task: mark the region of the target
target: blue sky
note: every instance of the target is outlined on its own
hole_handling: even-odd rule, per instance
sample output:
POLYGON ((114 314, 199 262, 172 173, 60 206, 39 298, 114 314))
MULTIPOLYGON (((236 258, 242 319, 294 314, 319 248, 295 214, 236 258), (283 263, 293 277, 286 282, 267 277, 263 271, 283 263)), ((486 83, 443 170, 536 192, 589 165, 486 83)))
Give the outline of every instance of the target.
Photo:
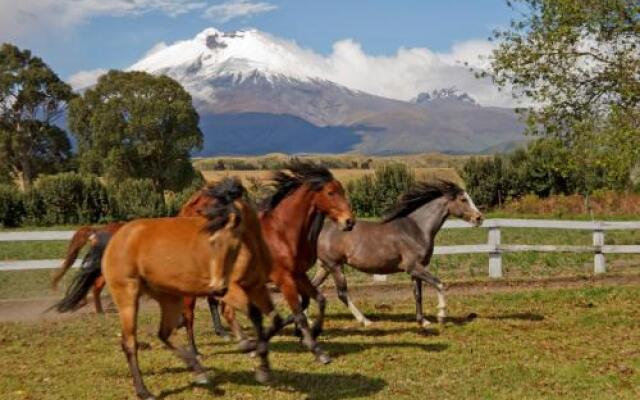
POLYGON ((360 44, 366 53, 373 56, 395 54, 399 48, 427 48, 435 52, 448 52, 455 43, 486 39, 494 27, 507 25, 512 15, 504 0, 466 0, 444 1, 436 0, 370 1, 236 0, 214 1, 202 0, 0 0, 0 42, 10 42, 29 49, 43 58, 65 79, 80 71, 127 67, 139 59, 155 44, 162 41, 167 43, 190 38, 207 27, 212 26, 222 30, 233 30, 251 27, 297 42, 301 47, 310 48, 321 55, 330 53, 335 42, 345 39, 351 39, 360 44))

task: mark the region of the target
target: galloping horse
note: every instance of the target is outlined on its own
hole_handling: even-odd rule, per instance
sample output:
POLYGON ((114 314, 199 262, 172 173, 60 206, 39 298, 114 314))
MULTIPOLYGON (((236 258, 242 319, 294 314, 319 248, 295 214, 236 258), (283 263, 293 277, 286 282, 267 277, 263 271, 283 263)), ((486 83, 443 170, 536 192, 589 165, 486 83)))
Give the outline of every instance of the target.
MULTIPOLYGON (((76 231, 70 240, 64 260, 60 267, 56 270, 52 276, 52 286, 53 290, 57 290, 59 282, 67 271, 73 265, 81 250, 88 243, 92 245, 91 237, 106 240, 124 225, 126 222, 113 222, 103 227, 83 226, 76 231)), ((101 293, 106 284, 100 271, 88 271, 84 269, 74 278, 72 285, 77 284, 82 284, 80 281, 88 279, 92 279, 93 285, 92 292, 96 313, 103 313, 103 309, 101 301, 101 293)), ((203 193, 206 187, 195 193, 183 206, 178 215, 180 217, 193 217, 200 216, 203 211, 212 204, 212 197, 208 196, 203 193)), ((83 303, 77 304, 77 308, 82 307, 86 302, 86 298, 83 303)), ((83 266, 88 264, 83 261, 83 266)))
MULTIPOLYGON (((90 238, 94 235, 101 232, 112 234, 116 232, 125 222, 113 222, 101 228, 89 226, 82 226, 76 231, 70 240, 64 260, 60 267, 53 273, 51 285, 53 290, 57 290, 59 282, 67 271, 75 262, 81 250, 87 243, 91 243, 90 238)), ((103 289, 106 284, 101 274, 93 278, 93 290, 92 290, 94 305, 97 313, 103 313, 103 309, 100 296, 103 289)), ((82 306, 87 302, 85 297, 84 304, 78 304, 78 308, 82 306)))
MULTIPOLYGON (((317 360, 326 364, 332 360, 317 345, 316 338, 321 333, 326 302, 324 296, 313 286, 306 272, 313 266, 316 260, 317 239, 326 215, 335 222, 338 229, 347 231, 352 229, 355 222, 349 204, 342 186, 327 169, 310 162, 304 162, 294 159, 285 167, 285 171, 279 171, 273 176, 275 193, 264 201, 259 218, 263 235, 273 257, 273 267, 269 279, 278 286, 293 313, 290 318, 300 327, 303 337, 303 344, 313 352, 317 360), (308 306, 310 297, 318 303, 319 311, 317 319, 310 329, 303 310, 308 306)), ((234 334, 240 341, 241 350, 251 350, 251 343, 245 341, 232 309, 225 307, 223 313, 234 334)), ((196 300, 186 298, 185 303, 185 317, 192 350, 196 352, 193 334, 193 308, 196 300)), ((216 314, 218 309, 213 301, 212 313, 216 314)), ((219 325, 215 331, 224 331, 223 327, 219 325)), ((220 320, 214 317, 214 325, 220 320)))
POLYGON ((204 192, 216 201, 204 214, 205 218, 164 218, 135 220, 124 225, 109 241, 102 258, 104 276, 119 312, 122 328, 122 346, 130 368, 137 396, 142 399, 155 399, 143 383, 137 359, 136 325, 139 297, 144 293, 155 299, 161 307, 161 321, 158 335, 161 341, 179 357, 195 375, 196 383, 206 383, 208 378, 195 353, 175 347, 169 339, 180 319, 184 296, 220 296, 226 304, 247 313, 257 332, 257 353, 260 357, 260 365, 256 371, 256 379, 262 383, 269 378, 269 365, 267 357, 267 340, 281 326, 281 319, 274 310, 266 284, 271 268, 271 259, 260 230, 257 216, 253 208, 242 199, 244 189, 237 180, 226 179, 204 192), (269 332, 262 331, 262 314, 273 315, 273 326, 269 332))
POLYGON ((339 299, 346 305, 357 320, 366 326, 371 323, 357 308, 347 294, 347 282, 342 269, 345 263, 362 272, 373 274, 385 274, 405 272, 413 278, 417 321, 425 327, 430 322, 422 315, 422 280, 436 289, 438 297, 438 321, 443 322, 446 316, 446 302, 444 294, 444 286, 440 280, 429 272, 427 268, 433 253, 435 236, 447 218, 452 215, 465 220, 477 226, 482 224, 483 217, 468 194, 456 184, 446 181, 441 181, 434 183, 420 183, 400 197, 396 205, 391 208, 381 222, 359 221, 351 232, 343 232, 330 222, 326 224, 320 234, 318 242, 318 257, 321 262, 313 282, 314 286, 319 287, 329 274, 333 276, 339 299))

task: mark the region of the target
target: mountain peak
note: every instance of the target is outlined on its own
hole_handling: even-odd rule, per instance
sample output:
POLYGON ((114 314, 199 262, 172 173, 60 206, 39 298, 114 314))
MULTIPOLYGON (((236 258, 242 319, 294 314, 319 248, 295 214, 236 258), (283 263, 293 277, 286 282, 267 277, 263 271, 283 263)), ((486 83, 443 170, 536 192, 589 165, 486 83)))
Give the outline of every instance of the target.
POLYGON ((412 100, 413 103, 420 104, 428 104, 432 102, 441 100, 448 101, 455 101, 469 104, 474 105, 479 105, 475 99, 474 99, 465 92, 461 91, 454 87, 447 88, 443 88, 434 90, 430 93, 426 92, 422 92, 412 100))
POLYGON ((167 46, 161 46, 130 67, 131 70, 140 70, 156 74, 166 74, 188 85, 188 81, 201 81, 226 76, 233 76, 240 80, 258 73, 267 77, 285 78, 306 81, 319 78, 320 74, 313 73, 312 69, 300 62, 295 43, 275 37, 255 29, 227 32, 212 27, 204 30, 191 39, 177 42, 167 46))

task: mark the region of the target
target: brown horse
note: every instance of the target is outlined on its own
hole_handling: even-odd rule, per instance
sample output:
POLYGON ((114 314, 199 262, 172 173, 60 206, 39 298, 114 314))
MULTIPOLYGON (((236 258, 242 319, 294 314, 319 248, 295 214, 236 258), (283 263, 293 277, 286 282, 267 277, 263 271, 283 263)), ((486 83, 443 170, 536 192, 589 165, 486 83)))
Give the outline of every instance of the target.
POLYGON ((215 199, 214 205, 204 213, 207 218, 165 218, 136 220, 126 224, 110 238, 102 259, 104 275, 119 313, 122 326, 122 347, 128 361, 137 395, 142 399, 155 399, 143 383, 137 359, 136 325, 139 297, 144 293, 155 299, 161 306, 161 321, 158 335, 161 341, 181 358, 194 373, 197 382, 205 384, 208 380, 204 369, 193 352, 175 347, 169 339, 180 318, 184 296, 220 295, 225 304, 248 314, 257 332, 257 353, 260 358, 260 365, 256 371, 256 379, 264 383, 268 378, 267 340, 278 329, 281 321, 274 309, 266 284, 271 268, 271 259, 260 230, 257 216, 253 208, 242 199, 244 189, 237 180, 227 179, 207 190, 206 194, 215 199), (262 330, 262 314, 273 315, 273 326, 270 333, 262 330))
MULTIPOLYGON (((84 226, 79 228, 72 237, 68 246, 64 261, 58 269, 53 273, 51 285, 53 290, 57 290, 59 282, 67 271, 75 262, 81 250, 87 243, 91 243, 90 238, 98 232, 104 232, 110 234, 115 233, 125 222, 114 222, 102 227, 84 226)), ((93 287, 92 292, 96 313, 102 313, 103 309, 100 296, 105 284, 104 278, 100 275, 93 280, 93 287)), ((80 307, 87 303, 86 297, 83 302, 77 306, 80 307)))
POLYGON ((425 326, 430 322, 422 315, 422 285, 423 281, 436 289, 438 296, 438 321, 443 322, 446 316, 446 303, 444 293, 444 285, 427 270, 434 250, 435 236, 449 216, 461 218, 476 226, 482 225, 483 216, 474 204, 470 196, 461 188, 452 182, 440 181, 433 183, 420 183, 401 196, 397 203, 390 209, 382 222, 360 221, 352 232, 343 232, 331 223, 327 223, 320 234, 318 242, 318 257, 321 262, 313 282, 317 288, 329 274, 333 276, 339 299, 347 306, 357 320, 365 325, 369 325, 370 321, 359 311, 348 296, 346 279, 342 270, 343 265, 347 264, 362 272, 373 274, 384 274, 404 272, 413 278, 417 322, 425 326))
MULTIPOLYGON (((323 363, 330 363, 330 358, 317 345, 316 338, 321 333, 325 307, 325 298, 312 284, 307 275, 307 271, 314 265, 316 258, 317 238, 326 216, 337 223, 341 230, 352 230, 354 223, 354 218, 342 186, 327 169, 310 162, 303 162, 295 159, 286 166, 286 171, 275 172, 274 179, 275 194, 265 199, 260 216, 260 226, 274 262, 269 280, 277 285, 293 313, 290 318, 300 327, 303 337, 303 344, 313 352, 317 360, 323 363), (311 329, 303 312, 311 297, 318 303, 319 311, 318 317, 311 329)), ((251 349, 252 344, 245 340, 232 310, 225 306, 224 315, 243 350, 251 349)), ((193 335, 193 310, 195 299, 185 298, 185 316, 189 340, 192 345, 192 350, 196 353, 195 342, 193 335)), ((213 314, 217 314, 217 307, 213 306, 211 310, 213 314)))
MULTIPOLYGON (((92 246, 96 244, 91 239, 95 240, 100 239, 106 240, 124 225, 126 222, 114 222, 102 227, 84 226, 79 228, 74 234, 68 246, 64 261, 60 267, 56 270, 52 276, 52 286, 53 290, 57 290, 59 282, 67 271, 74 263, 83 247, 88 243, 92 246)), ((184 204, 178 215, 180 217, 193 217, 200 216, 202 212, 212 205, 212 197, 206 195, 206 185, 205 188, 198 191, 184 204)), ((93 279, 93 285, 92 292, 96 313, 102 313, 103 309, 101 301, 101 293, 106 284, 103 276, 99 270, 92 273, 96 276, 87 277, 87 271, 82 271, 74 280, 93 279)), ((87 302, 86 297, 81 304, 77 304, 77 308, 84 306, 87 302)), ((83 261, 83 266, 88 264, 83 261)))

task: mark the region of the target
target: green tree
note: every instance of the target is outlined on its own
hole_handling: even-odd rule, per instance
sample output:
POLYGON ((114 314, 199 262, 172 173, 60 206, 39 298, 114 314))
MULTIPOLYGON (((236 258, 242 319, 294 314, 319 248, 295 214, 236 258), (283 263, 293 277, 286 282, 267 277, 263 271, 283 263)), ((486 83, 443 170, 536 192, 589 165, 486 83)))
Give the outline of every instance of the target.
POLYGON ((5 43, 0 49, 0 165, 0 170, 9 171, 14 178, 21 177, 24 188, 29 188, 39 173, 59 171, 71 155, 71 146, 64 131, 52 124, 64 111, 68 101, 74 97, 71 87, 59 78, 42 59, 33 56, 29 50, 21 50, 15 46, 5 43))
POLYGON ((529 131, 570 139, 582 131, 575 129, 577 124, 595 117, 606 118, 615 106, 621 114, 637 111, 640 103, 640 4, 637 0, 508 0, 507 4, 522 18, 512 20, 509 28, 496 31, 494 35, 498 42, 498 48, 493 52, 492 77, 499 86, 512 88, 515 95, 532 99, 538 106, 531 110, 527 110, 529 131))
POLYGON ((191 97, 178 82, 166 76, 155 76, 142 72, 111 71, 101 77, 95 87, 86 91, 84 95, 73 100, 70 105, 69 118, 70 128, 77 139, 81 169, 102 175, 113 181, 119 181, 127 178, 140 179, 150 179, 156 192, 161 193, 166 189, 177 191, 190 184, 196 174, 190 162, 190 152, 201 148, 203 136, 198 126, 199 117, 192 104, 191 97))

